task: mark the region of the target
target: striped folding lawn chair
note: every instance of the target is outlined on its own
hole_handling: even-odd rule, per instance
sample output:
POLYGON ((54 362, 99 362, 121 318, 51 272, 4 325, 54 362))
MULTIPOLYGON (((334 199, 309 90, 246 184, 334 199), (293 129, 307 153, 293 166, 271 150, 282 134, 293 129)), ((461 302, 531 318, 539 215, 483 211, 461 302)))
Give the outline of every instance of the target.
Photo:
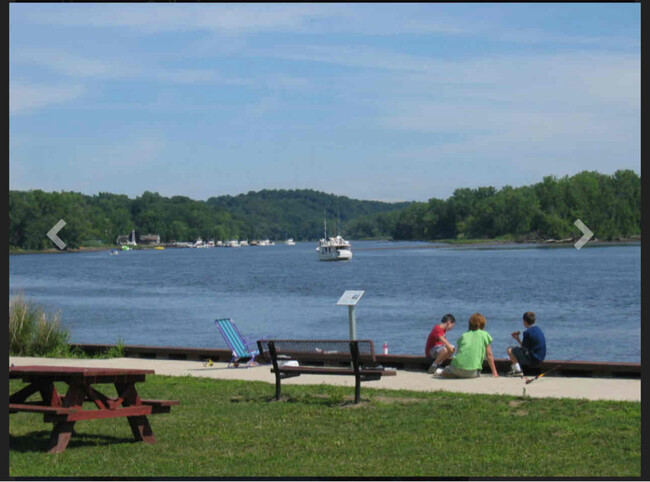
POLYGON ((255 357, 258 353, 258 350, 249 350, 251 346, 256 347, 256 340, 248 340, 242 336, 234 322, 229 318, 216 319, 215 322, 228 346, 232 352, 232 357, 228 364, 229 368, 231 365, 237 367, 243 362, 247 368, 256 364, 255 357))

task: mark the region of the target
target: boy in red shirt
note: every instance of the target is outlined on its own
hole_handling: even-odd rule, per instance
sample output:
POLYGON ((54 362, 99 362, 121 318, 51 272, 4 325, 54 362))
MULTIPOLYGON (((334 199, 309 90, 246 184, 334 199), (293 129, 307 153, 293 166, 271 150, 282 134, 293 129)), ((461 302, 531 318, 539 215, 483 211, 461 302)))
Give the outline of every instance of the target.
POLYGON ((455 351, 455 347, 449 343, 446 337, 446 332, 452 329, 455 325, 455 318, 450 314, 444 315, 439 324, 435 325, 428 336, 425 347, 425 356, 433 361, 428 370, 429 373, 435 373, 439 365, 450 358, 455 351))

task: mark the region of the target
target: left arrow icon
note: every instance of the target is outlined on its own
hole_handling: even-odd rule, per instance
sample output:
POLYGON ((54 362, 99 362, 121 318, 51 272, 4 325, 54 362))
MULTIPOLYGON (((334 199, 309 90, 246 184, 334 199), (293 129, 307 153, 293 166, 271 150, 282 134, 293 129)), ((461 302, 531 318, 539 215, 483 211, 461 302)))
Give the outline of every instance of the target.
POLYGON ((66 245, 56 234, 67 224, 62 218, 48 231, 47 235, 57 246, 59 249, 64 250, 66 245))

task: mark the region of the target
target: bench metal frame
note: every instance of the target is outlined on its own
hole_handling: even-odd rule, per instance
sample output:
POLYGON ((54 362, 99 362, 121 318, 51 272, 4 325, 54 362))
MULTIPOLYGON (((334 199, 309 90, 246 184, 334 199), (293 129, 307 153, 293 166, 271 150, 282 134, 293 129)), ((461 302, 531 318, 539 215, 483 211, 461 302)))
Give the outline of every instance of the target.
POLYGON ((386 370, 376 362, 373 340, 279 340, 267 339, 257 341, 258 348, 260 355, 270 360, 272 367, 271 372, 275 374, 275 399, 279 400, 281 396, 281 380, 298 376, 302 374, 355 376, 355 404, 359 403, 361 382, 381 379, 382 376, 394 376, 397 372, 390 370, 386 370), (320 354, 331 361, 352 363, 350 367, 315 366, 311 365, 296 366, 280 365, 283 358, 307 354, 320 354), (336 346, 339 350, 327 350, 336 346), (346 347, 345 352, 339 349, 346 347))

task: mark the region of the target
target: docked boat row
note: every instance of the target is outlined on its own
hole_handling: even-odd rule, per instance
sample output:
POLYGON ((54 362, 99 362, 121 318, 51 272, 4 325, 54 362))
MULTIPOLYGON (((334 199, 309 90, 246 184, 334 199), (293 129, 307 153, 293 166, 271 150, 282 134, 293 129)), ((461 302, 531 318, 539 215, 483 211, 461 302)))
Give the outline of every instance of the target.
MULTIPOLYGON (((327 226, 325 220, 324 227, 324 237, 320 239, 316 249, 320 261, 346 261, 352 259, 352 247, 350 242, 346 240, 339 234, 335 237, 327 237, 327 226)), ((234 239, 224 241, 220 240, 216 241, 212 240, 205 241, 200 237, 194 242, 174 242, 169 244, 170 247, 203 249, 219 247, 236 248, 251 246, 272 246, 276 243, 268 239, 251 241, 234 239)), ((129 242, 122 244, 122 250, 131 250, 130 244, 135 245, 135 241, 131 242, 131 238, 129 238, 129 242)), ((297 245, 293 238, 288 238, 283 244, 290 246, 297 245)), ((111 250, 110 254, 114 255, 118 254, 117 250, 111 250)), ((153 249, 164 249, 163 246, 158 245, 153 249)), ((133 231, 131 237, 136 238, 133 231)))
MULTIPOLYGON (((188 242, 177 242, 173 243, 173 246, 178 247, 201 248, 227 247, 231 248, 235 248, 251 246, 271 246, 275 245, 275 242, 268 239, 248 241, 249 240, 228 240, 224 241, 220 240, 215 242, 214 240, 203 241, 200 237, 194 243, 188 242)), ((295 245, 294 239, 290 238, 283 243, 289 245, 295 245)))

